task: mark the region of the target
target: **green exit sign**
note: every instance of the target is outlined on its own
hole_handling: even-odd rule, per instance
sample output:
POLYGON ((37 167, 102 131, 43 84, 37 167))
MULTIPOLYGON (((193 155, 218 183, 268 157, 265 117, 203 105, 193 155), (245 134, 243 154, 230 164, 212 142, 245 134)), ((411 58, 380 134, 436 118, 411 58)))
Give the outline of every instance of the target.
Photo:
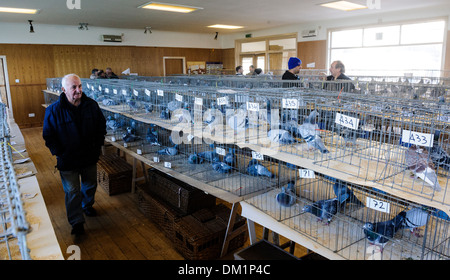
POLYGON ((252 36, 252 34, 247 34, 246 33, 245 38, 251 38, 252 36))

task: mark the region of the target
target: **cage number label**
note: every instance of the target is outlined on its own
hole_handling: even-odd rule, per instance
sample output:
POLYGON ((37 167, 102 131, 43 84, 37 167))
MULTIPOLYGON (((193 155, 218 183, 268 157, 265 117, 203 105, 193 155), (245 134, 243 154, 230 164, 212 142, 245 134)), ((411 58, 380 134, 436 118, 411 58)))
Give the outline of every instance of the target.
POLYGON ((226 154, 226 153, 225 149, 218 147, 216 147, 216 153, 220 155, 225 156, 226 154))
POLYGON ((116 139, 113 135, 111 138, 112 143, 113 142, 117 141, 116 140, 116 139))
POLYGON ((433 145, 433 136, 432 134, 428 134, 411 131, 407 130, 403 130, 402 135, 402 142, 416 145, 428 147, 432 147, 433 145))
POLYGON ((175 99, 178 101, 182 102, 183 100, 183 96, 179 94, 175 94, 175 99))
POLYGON ((315 174, 313 170, 305 169, 299 169, 299 177, 302 178, 306 178, 313 179, 315 178, 315 174))
POLYGON ((252 158, 258 160, 263 160, 263 156, 262 154, 258 152, 252 151, 252 158))
POLYGON ((109 88, 105 88, 105 93, 109 93, 109 88))
POLYGON ((128 147, 127 143, 123 143, 123 145, 126 149, 128 147))
POLYGON ((450 117, 448 116, 442 115, 444 116, 441 116, 437 117, 438 122, 439 121, 446 122, 450 122, 450 117))
POLYGON ((287 99, 283 98, 282 101, 282 107, 286 109, 298 109, 299 105, 299 103, 297 99, 287 99))
POLYGON ((171 162, 164 162, 164 167, 169 168, 171 168, 171 162))
POLYGON ((335 122, 336 123, 345 127, 347 127, 355 130, 358 128, 359 120, 359 119, 341 114, 340 113, 336 113, 336 117, 335 122))
POLYGON ((102 87, 100 86, 98 87, 99 91, 102 91, 102 87))
POLYGON ((159 157, 153 157, 153 161, 156 163, 160 162, 159 161, 159 157))
POLYGON ((157 93, 157 95, 160 96, 164 96, 164 91, 163 90, 159 90, 158 88, 157 93))
POLYGON ((202 106, 203 105, 203 101, 202 98, 197 98, 196 96, 195 101, 195 105, 199 105, 202 106))
POLYGON ((120 92, 122 92, 122 94, 126 96, 127 94, 127 90, 124 89, 120 92))
POLYGON ((137 153, 138 155, 142 155, 142 150, 141 149, 137 149, 137 153))
POLYGON ((390 213, 390 203, 372 198, 371 197, 367 197, 366 200, 366 206, 372 209, 382 212, 386 213, 390 213))
POLYGON ((217 103, 220 107, 222 105, 226 105, 228 104, 228 100, 226 96, 225 97, 221 97, 217 98, 217 103))
POLYGON ((247 110, 250 111, 259 112, 259 104, 257 103, 249 102, 245 103, 247 104, 247 110))
POLYGON ((134 89, 133 90, 133 94, 136 96, 138 96, 138 91, 134 89))
POLYGON ((147 96, 150 96, 150 92, 151 93, 148 89, 144 89, 146 90, 144 91, 147 96))
POLYGON ((116 94, 117 94, 117 89, 113 89, 113 93, 116 94))

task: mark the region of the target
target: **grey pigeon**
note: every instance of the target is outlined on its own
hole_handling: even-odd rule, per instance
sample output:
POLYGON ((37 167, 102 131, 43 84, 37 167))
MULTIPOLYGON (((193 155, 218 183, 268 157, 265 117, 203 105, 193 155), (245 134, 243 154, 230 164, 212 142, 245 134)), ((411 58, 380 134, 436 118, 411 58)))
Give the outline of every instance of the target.
POLYGON ((344 206, 348 203, 352 203, 363 206, 365 205, 354 195, 353 191, 349 189, 345 183, 337 180, 333 186, 333 189, 335 194, 338 199, 339 205, 340 207, 344 206))
POLYGON ((318 149, 320 152, 325 153, 329 153, 328 149, 326 148, 319 135, 318 130, 319 128, 315 121, 315 119, 318 114, 316 110, 315 110, 310 113, 310 115, 305 120, 303 124, 299 126, 299 131, 302 137, 306 142, 311 149, 318 149))
POLYGON ((320 200, 315 202, 311 205, 306 205, 302 208, 302 212, 307 212, 312 214, 318 217, 318 221, 322 221, 326 220, 325 225, 329 225, 331 221, 333 216, 337 213, 338 207, 338 199, 336 198, 331 198, 333 199, 320 200))
POLYGON ((290 133, 289 131, 281 129, 273 129, 268 132, 268 137, 272 143, 281 144, 283 145, 296 143, 297 141, 290 133))
POLYGON ((166 155, 173 156, 178 154, 178 145, 176 145, 172 147, 167 147, 158 151, 158 154, 161 155, 166 155))
POLYGON ((403 228, 408 229, 410 229, 411 233, 412 233, 417 236, 420 237, 420 229, 418 228, 425 226, 427 222, 429 213, 425 207, 414 207, 406 212, 406 216, 402 224, 403 228))
POLYGON ((289 207, 293 205, 296 201, 295 187, 295 183, 292 181, 286 185, 282 187, 281 188, 281 192, 276 195, 276 199, 279 204, 285 207, 289 207))
POLYGON ((433 187, 433 189, 437 191, 441 191, 441 188, 439 184, 437 176, 434 170, 434 165, 429 158, 427 149, 420 149, 415 145, 411 145, 405 152, 405 160, 406 164, 409 169, 416 177, 420 178, 424 181, 429 185, 433 187))
POLYGON ((253 176, 263 176, 271 178, 273 178, 276 176, 270 172, 266 167, 259 163, 256 159, 252 159, 249 163, 247 170, 248 174, 252 175, 253 176))
POLYGON ((203 163, 203 158, 199 157, 198 154, 194 153, 194 154, 189 155, 188 159, 188 163, 193 164, 199 164, 203 163))
POLYGON ((448 153, 440 146, 438 142, 439 142, 440 131, 436 130, 434 134, 434 136, 433 147, 429 148, 429 150, 430 158, 436 167, 441 168, 445 170, 450 171, 450 157, 448 153))
POLYGON ((406 217, 406 213, 407 212, 403 211, 398 214, 391 220, 379 222, 375 223, 367 222, 363 225, 363 230, 366 237, 370 243, 381 247, 381 252, 388 241, 393 238, 396 233, 402 226, 403 221, 406 217))

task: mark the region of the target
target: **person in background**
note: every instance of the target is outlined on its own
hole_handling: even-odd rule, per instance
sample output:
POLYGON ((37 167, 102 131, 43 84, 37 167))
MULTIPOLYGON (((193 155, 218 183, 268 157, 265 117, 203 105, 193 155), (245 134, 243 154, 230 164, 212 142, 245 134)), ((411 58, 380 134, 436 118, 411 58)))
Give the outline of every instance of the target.
POLYGON ((100 79, 106 79, 107 77, 106 78, 106 74, 103 70, 99 70, 97 74, 97 78, 100 79))
POLYGON ((236 75, 243 75, 243 67, 240 65, 236 67, 236 75))
POLYGON ((68 221, 72 228, 71 234, 78 236, 84 233, 85 216, 96 216, 97 212, 93 207, 97 185, 97 165, 106 134, 106 120, 97 102, 84 94, 82 90, 82 83, 80 77, 75 74, 68 74, 62 78, 62 92, 58 100, 49 106, 45 111, 43 130, 43 138, 52 155, 56 155, 57 163, 56 167, 59 171, 65 196, 65 204, 68 221))
POLYGON ((114 73, 110 67, 108 67, 105 72, 106 74, 106 78, 109 79, 119 79, 119 77, 114 73))
POLYGON ((254 71, 255 75, 260 75, 262 73, 262 69, 260 68, 256 68, 254 71))
POLYGON ((295 57, 290 57, 288 63, 288 69, 290 70, 286 70, 282 77, 282 80, 299 80, 299 78, 297 75, 300 71, 302 68, 302 62, 299 58, 295 57))
POLYGON ((324 89, 331 90, 339 91, 342 90, 346 92, 350 92, 354 90, 355 88, 354 84, 352 83, 350 78, 349 77, 345 75, 345 65, 339 60, 335 60, 331 65, 329 70, 331 74, 331 75, 327 76, 325 80, 330 81, 345 80, 348 82, 336 83, 328 83, 324 84, 324 89))
POLYGON ((251 76, 256 75, 254 66, 252 65, 250 65, 249 68, 249 73, 247 75, 251 76))
POLYGON ((95 79, 97 78, 97 74, 99 71, 99 70, 95 68, 93 69, 92 69, 90 77, 90 79, 95 79))

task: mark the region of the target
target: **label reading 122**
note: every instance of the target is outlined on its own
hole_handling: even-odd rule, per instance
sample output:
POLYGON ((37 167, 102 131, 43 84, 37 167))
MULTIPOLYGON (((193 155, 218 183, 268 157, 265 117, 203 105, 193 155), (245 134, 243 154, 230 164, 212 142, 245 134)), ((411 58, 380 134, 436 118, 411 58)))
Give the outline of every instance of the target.
POLYGON ((402 142, 416 145, 421 146, 429 147, 433 147, 433 136, 432 134, 428 134, 411 131, 407 130, 403 130, 402 133, 402 142))

